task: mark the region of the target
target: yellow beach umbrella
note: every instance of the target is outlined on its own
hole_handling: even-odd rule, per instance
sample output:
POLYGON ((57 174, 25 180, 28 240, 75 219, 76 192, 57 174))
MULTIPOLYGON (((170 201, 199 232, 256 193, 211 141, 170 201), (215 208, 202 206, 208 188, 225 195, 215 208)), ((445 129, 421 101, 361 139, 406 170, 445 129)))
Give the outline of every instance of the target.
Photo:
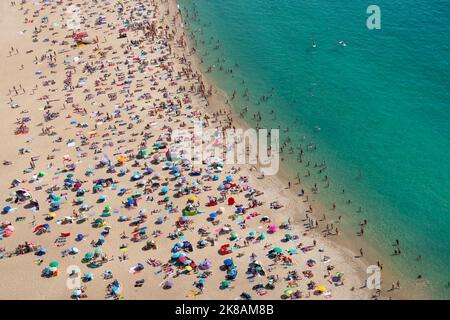
POLYGON ((317 290, 321 292, 323 292, 327 291, 326 287, 322 286, 324 285, 319 285, 318 287, 317 285, 317 290))

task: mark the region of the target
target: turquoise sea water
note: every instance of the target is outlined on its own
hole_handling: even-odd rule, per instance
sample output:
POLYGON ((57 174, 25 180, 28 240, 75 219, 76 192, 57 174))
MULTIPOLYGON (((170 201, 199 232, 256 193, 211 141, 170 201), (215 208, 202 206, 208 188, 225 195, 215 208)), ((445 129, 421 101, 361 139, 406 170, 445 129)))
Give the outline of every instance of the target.
POLYGON ((266 127, 290 128, 282 136, 291 138, 295 151, 291 154, 285 150, 289 168, 294 172, 299 172, 306 185, 318 184, 320 191, 317 196, 327 209, 336 201, 337 211, 327 211, 327 216, 334 218, 342 214, 348 232, 355 235, 363 218, 369 221, 363 239, 382 255, 384 264, 397 271, 418 291, 425 283, 436 298, 450 298, 450 267, 450 7, 446 1, 410 1, 390 0, 376 1, 382 12, 381 30, 370 30, 366 28, 367 8, 372 2, 365 1, 239 0, 178 0, 189 32, 195 36, 194 41, 205 70, 211 65, 216 65, 211 76, 230 96, 235 89, 237 93, 233 103, 237 111, 248 105, 247 121, 252 123, 252 115, 259 110, 263 116, 262 124, 266 127), (392 256, 394 239, 400 239, 401 256, 392 256), (325 173, 319 174, 313 163, 324 161, 327 166, 325 173), (303 164, 296 161, 300 146, 305 152, 303 164), (330 178, 330 188, 324 188, 324 174, 330 178), (268 101, 260 101, 261 96, 272 94, 268 101), (426 281, 414 282, 419 273, 426 281), (308 143, 317 146, 316 150, 308 149, 308 143), (346 48, 339 45, 340 39, 347 43, 346 48), (312 177, 303 177, 309 169, 312 177), (269 113, 275 110, 276 118, 269 113), (314 40, 318 47, 311 47, 314 40), (243 96, 248 88, 248 97, 243 96))

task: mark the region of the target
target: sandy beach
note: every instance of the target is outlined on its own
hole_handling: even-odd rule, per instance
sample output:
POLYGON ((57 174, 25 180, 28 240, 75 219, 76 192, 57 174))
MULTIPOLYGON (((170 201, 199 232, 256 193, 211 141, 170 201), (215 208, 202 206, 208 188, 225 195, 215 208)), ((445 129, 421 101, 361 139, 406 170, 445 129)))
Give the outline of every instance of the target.
MULTIPOLYGON (((189 159, 175 158, 171 153, 177 143, 173 138, 173 131, 192 129, 198 121, 207 129, 247 128, 229 106, 223 93, 198 71, 195 54, 183 35, 182 20, 175 1, 74 1, 75 6, 57 1, 1 2, 2 57, 0 91, 1 114, 4 121, 0 133, 3 138, 0 193, 2 204, 0 244, 1 253, 0 299, 245 299, 250 295, 252 299, 371 299, 375 297, 396 297, 400 291, 387 292, 392 283, 383 283, 383 293, 365 287, 367 262, 335 240, 339 235, 324 237, 322 231, 327 223, 309 212, 309 203, 297 195, 299 185, 288 189, 286 179, 281 175, 261 177, 259 169, 252 165, 230 165, 206 158, 199 166, 189 159), (79 10, 79 30, 70 30, 70 18, 79 10)), ((187 136, 187 140, 206 145, 201 137, 187 136)))

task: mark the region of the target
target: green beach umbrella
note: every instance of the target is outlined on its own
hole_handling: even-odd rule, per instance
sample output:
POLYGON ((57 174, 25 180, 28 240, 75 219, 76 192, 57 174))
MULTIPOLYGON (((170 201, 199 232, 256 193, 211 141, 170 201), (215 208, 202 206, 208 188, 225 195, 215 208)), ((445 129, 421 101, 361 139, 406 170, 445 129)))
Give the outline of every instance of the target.
POLYGON ((59 264, 57 261, 53 261, 51 262, 50 262, 49 266, 52 267, 56 268, 57 266, 58 268, 59 264))
POLYGON ((108 205, 109 206, 105 206, 104 209, 105 212, 109 212, 112 208, 112 207, 108 205))
POLYGON ((41 172, 38 173, 38 177, 43 177, 47 174, 46 173, 41 171, 41 172))
POLYGON ((103 223, 104 220, 100 218, 96 218, 98 219, 95 219, 94 223, 100 224, 98 223, 103 223))
POLYGON ((282 249, 278 247, 277 247, 272 250, 276 253, 281 253, 282 251, 282 249))
POLYGON ((140 150, 138 153, 138 154, 140 157, 144 157, 147 153, 147 151, 145 150, 140 150))
POLYGON ((90 252, 89 252, 85 254, 85 259, 88 260, 92 259, 94 257, 94 253, 90 252))

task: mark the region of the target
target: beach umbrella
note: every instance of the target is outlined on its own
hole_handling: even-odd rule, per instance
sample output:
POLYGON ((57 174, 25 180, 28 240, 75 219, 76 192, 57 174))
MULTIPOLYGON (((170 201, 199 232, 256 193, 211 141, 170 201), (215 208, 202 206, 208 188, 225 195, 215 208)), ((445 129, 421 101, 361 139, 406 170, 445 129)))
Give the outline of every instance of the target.
POLYGON ((44 254, 48 251, 47 250, 46 248, 40 248, 38 251, 39 253, 44 254))
POLYGON ((108 205, 104 207, 104 211, 107 212, 108 212, 112 209, 110 205, 108 205))
POLYGON ((57 201, 53 203, 52 202, 51 207, 55 208, 59 208, 61 206, 61 202, 59 201, 57 201))
POLYGON ((95 249, 95 254, 100 255, 102 254, 102 249, 98 247, 98 248, 95 249))
POLYGON ((193 270, 191 266, 187 265, 186 267, 185 265, 185 270, 189 272, 193 270))
POLYGON ((221 287, 226 288, 230 285, 230 282, 228 281, 222 281, 221 283, 221 287))
POLYGON ((145 150, 141 150, 138 152, 138 156, 143 157, 147 154, 147 151, 145 150))
POLYGON ((289 296, 290 295, 293 293, 293 290, 289 289, 286 289, 284 292, 284 294, 289 296))
POLYGON ((77 290, 74 290, 72 294, 73 296, 77 297, 81 296, 82 292, 80 289, 75 289, 77 290))
POLYGON ((46 173, 41 171, 41 172, 38 173, 38 177, 43 177, 47 174, 46 173))
POLYGON ((49 266, 52 267, 56 268, 60 265, 59 264, 57 261, 54 261, 50 262, 49 266))
POLYGON ((276 253, 282 253, 282 249, 278 247, 277 247, 272 250, 276 253))
POLYGON ((10 230, 6 230, 3 232, 3 236, 6 237, 10 237, 13 233, 14 232, 10 230))
POLYGON ((252 231, 250 232, 249 233, 250 236, 255 236, 256 234, 256 232, 254 231, 252 231))
POLYGON ((95 219, 94 223, 98 223, 97 224, 105 222, 104 221, 104 220, 100 218, 96 218, 98 219, 95 219))
POLYGON ((230 266, 233 265, 233 260, 231 259, 225 259, 224 262, 225 267, 226 266, 230 266))
POLYGON ((84 276, 84 278, 92 280, 93 278, 93 273, 89 272, 90 273, 86 273, 84 276))
POLYGON ((7 220, 3 222, 2 221, 2 226, 5 227, 6 227, 11 224, 11 222, 7 220))
POLYGON ((56 272, 58 270, 57 267, 51 267, 48 269, 52 272, 56 272))
POLYGON ((270 227, 269 225, 269 230, 270 232, 274 232, 278 230, 278 227, 275 225, 271 225, 270 227))
POLYGON ((146 168, 146 172, 149 174, 153 173, 153 169, 151 168, 146 168))
POLYGON ((76 200, 79 204, 80 203, 84 202, 84 197, 80 196, 81 197, 77 197, 76 200))
POLYGON ((322 292, 323 292, 327 291, 326 287, 322 286, 324 285, 320 285, 316 287, 317 291, 322 292))
POLYGON ((212 219, 214 219, 219 215, 216 213, 212 213, 208 216, 212 219))
POLYGON ((11 207, 9 206, 5 206, 2 211, 5 213, 8 213, 11 209, 11 207))
POLYGON ((94 257, 94 253, 90 252, 89 252, 85 254, 85 259, 88 260, 92 259, 94 257))
POLYGON ((178 259, 180 257, 180 253, 175 253, 171 256, 172 258, 173 259, 178 259))
POLYGON ((72 247, 71 250, 71 252, 75 254, 79 253, 79 249, 75 247, 72 247))

